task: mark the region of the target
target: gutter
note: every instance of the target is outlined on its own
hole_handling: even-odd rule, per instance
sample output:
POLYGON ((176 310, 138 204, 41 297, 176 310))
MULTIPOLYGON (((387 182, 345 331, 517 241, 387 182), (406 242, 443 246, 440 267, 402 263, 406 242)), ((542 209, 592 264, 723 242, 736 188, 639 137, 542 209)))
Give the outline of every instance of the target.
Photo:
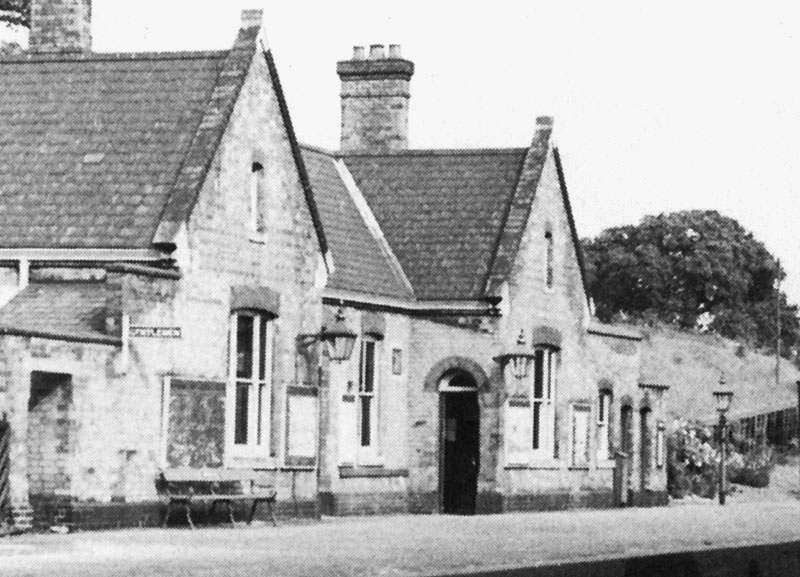
POLYGON ((391 312, 407 314, 415 316, 464 316, 487 317, 499 316, 488 303, 477 300, 449 301, 412 301, 398 298, 374 296, 345 291, 327 290, 323 293, 323 304, 384 312, 391 312))

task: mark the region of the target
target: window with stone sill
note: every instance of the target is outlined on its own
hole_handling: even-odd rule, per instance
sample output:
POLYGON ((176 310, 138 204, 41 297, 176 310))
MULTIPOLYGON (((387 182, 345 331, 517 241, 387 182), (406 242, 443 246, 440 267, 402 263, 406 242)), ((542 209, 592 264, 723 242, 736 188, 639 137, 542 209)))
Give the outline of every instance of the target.
POLYGON ((268 457, 270 445, 270 421, 273 349, 274 321, 271 315, 260 312, 237 312, 231 316, 228 405, 233 409, 229 412, 231 448, 231 456, 268 457))
POLYGON ((339 441, 338 448, 340 465, 360 465, 380 464, 378 432, 380 387, 379 370, 381 353, 380 340, 368 335, 362 335, 358 347, 358 357, 354 354, 351 363, 354 379, 342 383, 342 392, 339 410, 339 441))

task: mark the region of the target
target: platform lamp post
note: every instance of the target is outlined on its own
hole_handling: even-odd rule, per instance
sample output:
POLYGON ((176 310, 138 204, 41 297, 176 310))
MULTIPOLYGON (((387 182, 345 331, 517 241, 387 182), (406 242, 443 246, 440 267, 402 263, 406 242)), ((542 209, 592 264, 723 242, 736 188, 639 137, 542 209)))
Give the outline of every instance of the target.
POLYGON ((724 375, 721 375, 717 388, 712 392, 716 403, 716 408, 719 414, 720 454, 719 479, 719 501, 720 505, 725 505, 726 492, 726 478, 727 434, 727 426, 726 413, 730 408, 733 396, 733 392, 731 388, 727 386, 724 375))

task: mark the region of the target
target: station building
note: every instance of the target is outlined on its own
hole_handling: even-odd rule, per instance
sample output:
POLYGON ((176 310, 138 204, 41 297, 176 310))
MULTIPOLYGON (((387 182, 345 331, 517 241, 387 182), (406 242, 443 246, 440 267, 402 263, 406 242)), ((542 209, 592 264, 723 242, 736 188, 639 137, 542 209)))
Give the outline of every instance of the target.
POLYGON ((233 46, 226 51, 117 54, 92 52, 90 0, 33 0, 30 51, 0 61, 0 414, 4 416, 0 446, 0 507, 19 525, 65 522, 84 527, 156 524, 160 515, 154 480, 163 469, 256 471, 270 475, 278 494, 278 514, 477 513, 666 503, 664 439, 665 386, 641 380, 641 336, 628 328, 603 325, 592 318, 581 252, 551 117, 538 117, 530 144, 519 148, 426 150, 408 148, 408 114, 414 65, 395 46, 359 48, 336 68, 341 81, 342 133, 339 151, 298 144, 260 11, 245 11, 233 46))

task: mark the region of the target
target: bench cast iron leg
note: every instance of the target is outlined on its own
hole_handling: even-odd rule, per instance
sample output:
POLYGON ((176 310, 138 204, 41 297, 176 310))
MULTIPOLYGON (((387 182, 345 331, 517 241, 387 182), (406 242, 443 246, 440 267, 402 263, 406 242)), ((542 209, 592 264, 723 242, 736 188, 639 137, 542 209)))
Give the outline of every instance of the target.
POLYGON ((259 501, 258 499, 254 499, 250 509, 249 518, 248 516, 247 524, 249 525, 251 524, 255 514, 259 501))
POLYGON ((189 525, 191 529, 195 529, 195 526, 192 520, 191 515, 191 505, 190 501, 187 501, 183 504, 185 505, 186 515, 189 525))
POLYGON ((171 511, 171 505, 172 505, 171 501, 170 501, 165 504, 165 508, 162 515, 162 522, 161 524, 164 529, 168 526, 168 522, 171 511))
POLYGON ((268 500, 267 503, 272 522, 274 527, 277 527, 277 522, 274 511, 273 504, 273 500, 268 500))
POLYGON ((235 522, 233 513, 232 509, 232 505, 231 501, 227 500, 225 502, 227 506, 229 517, 230 522, 233 528, 234 526, 235 528, 235 522))

